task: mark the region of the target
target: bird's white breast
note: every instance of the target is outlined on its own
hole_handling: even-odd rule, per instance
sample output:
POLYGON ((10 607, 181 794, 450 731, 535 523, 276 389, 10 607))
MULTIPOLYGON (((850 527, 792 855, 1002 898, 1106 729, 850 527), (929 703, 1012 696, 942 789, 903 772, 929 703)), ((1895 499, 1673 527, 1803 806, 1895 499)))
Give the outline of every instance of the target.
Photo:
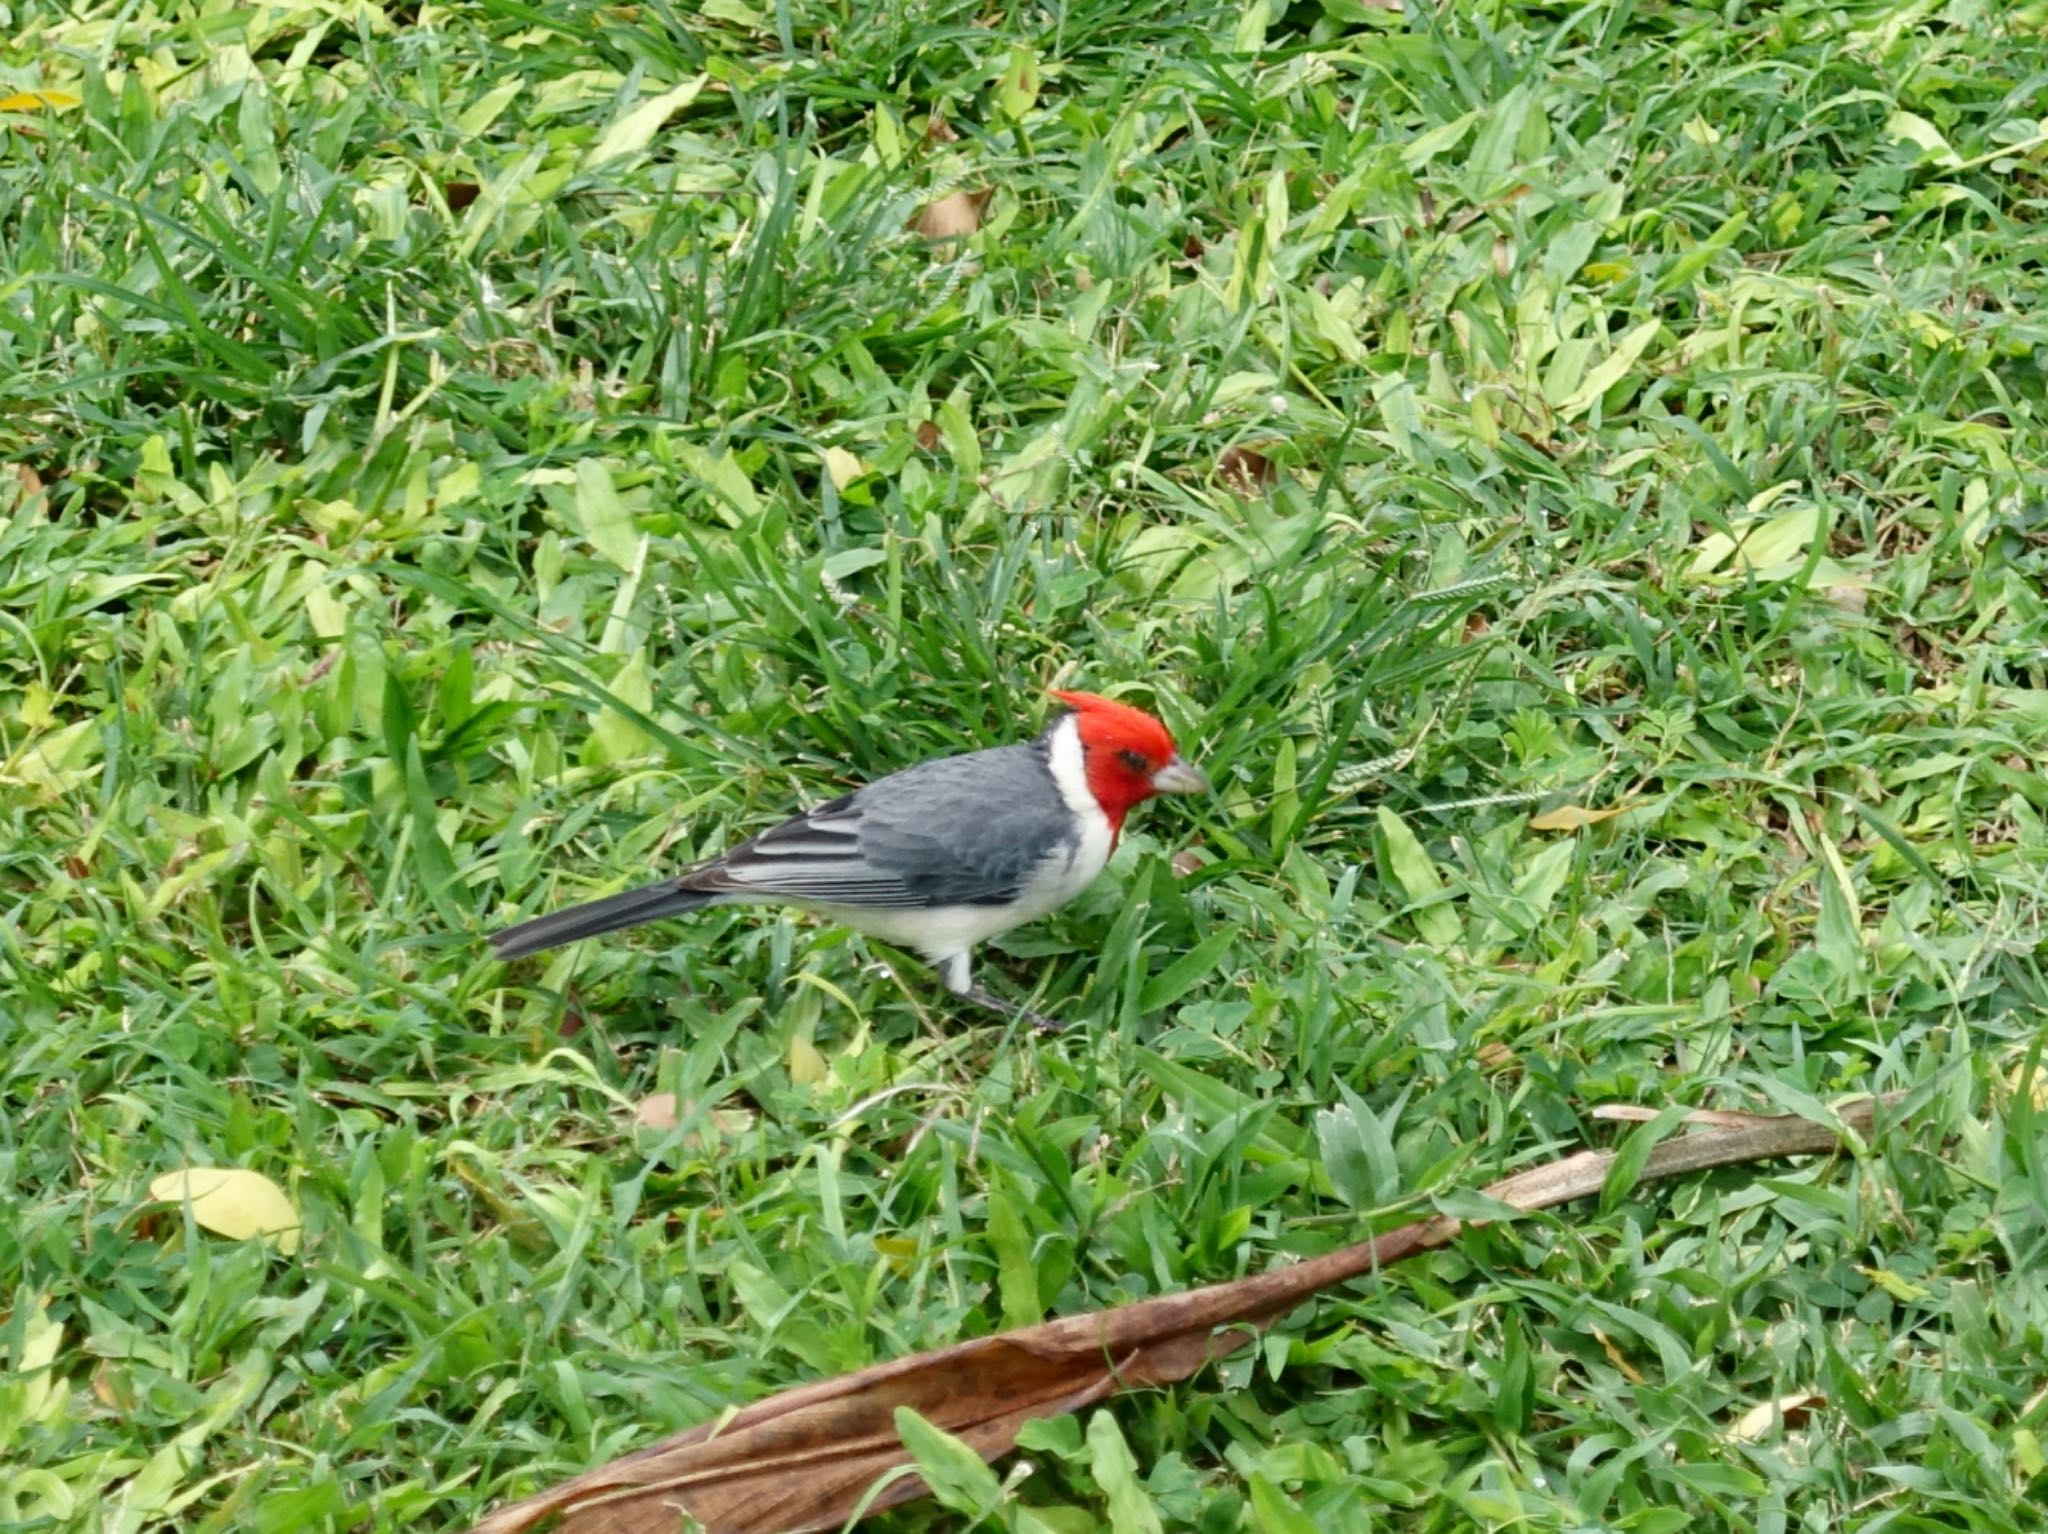
POLYGON ((1075 897, 1102 872, 1113 850, 1116 834, 1089 786, 1077 717, 1071 714, 1060 720, 1050 735, 1049 768, 1062 799, 1075 819, 1077 837, 1061 854, 1048 858, 1023 893, 1024 902, 1042 901, 1030 914, 1042 914, 1075 897))

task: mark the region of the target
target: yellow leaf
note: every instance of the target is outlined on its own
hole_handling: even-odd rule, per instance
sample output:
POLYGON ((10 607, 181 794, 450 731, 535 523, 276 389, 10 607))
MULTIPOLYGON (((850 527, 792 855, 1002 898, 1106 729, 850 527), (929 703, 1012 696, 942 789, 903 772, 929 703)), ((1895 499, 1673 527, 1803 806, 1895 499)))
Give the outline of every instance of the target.
POLYGON ((798 1085, 811 1085, 824 1081, 830 1072, 822 1055, 808 1039, 794 1038, 791 1042, 789 1053, 789 1069, 791 1080, 798 1085))
POLYGON ((24 1318, 11 1376, 11 1389, 15 1394, 17 1421, 37 1422, 62 1414, 67 1390, 61 1373, 52 1366, 62 1347, 64 1328, 50 1319, 47 1308, 39 1300, 24 1318))
POLYGON ((1592 1334, 1601 1344, 1609 1360, 1631 1383, 1639 1385, 1645 1383, 1645 1376, 1635 1368, 1609 1337, 1597 1327, 1592 1327, 1592 1334))
POLYGON ((1903 1303, 1912 1304, 1927 1299, 1933 1292, 1926 1287, 1913 1282, 1890 1270, 1878 1267, 1858 1265, 1856 1270, 1891 1297, 1903 1303))
POLYGON ((1043 83, 1043 77, 1037 55, 1024 44, 1012 44, 1006 66, 996 83, 997 103, 1003 115, 1013 120, 1021 119, 1035 105, 1043 83))
POLYGON ((301 1224, 299 1214, 283 1190, 268 1177, 248 1169, 195 1167, 165 1173, 150 1182, 151 1198, 186 1205, 197 1225, 233 1240, 274 1236, 278 1252, 289 1256, 298 1249, 301 1224))
POLYGON ((1635 807, 1638 801, 1630 799, 1601 809, 1591 809, 1574 805, 1564 805, 1532 818, 1529 823, 1529 829, 1539 831, 1576 831, 1620 815, 1635 807))
POLYGON ((1560 415, 1569 419, 1584 413, 1609 390, 1631 373, 1661 329, 1662 321, 1653 318, 1638 326, 1625 335, 1605 359, 1588 373, 1575 391, 1558 406, 1560 415))
POLYGON ((672 116, 694 101, 707 82, 708 76, 700 75, 655 97, 637 104, 614 121, 584 157, 581 168, 589 170, 621 156, 643 151, 672 116))
POLYGON ((1800 505, 1772 517, 1746 519, 1736 526, 1734 536, 1716 531, 1700 540, 1686 574, 1693 579, 1713 575, 1734 556, 1734 569, 1745 569, 1761 578, 1783 578, 1795 572, 1822 526, 1823 512, 1819 506, 1800 505))
POLYGON ((873 1246, 895 1272, 906 1277, 913 1271, 920 1249, 920 1244, 916 1239, 898 1236, 875 1236, 872 1241, 873 1246))
POLYGON ((101 736, 99 720, 88 719, 30 738, 0 766, 0 784, 21 785, 37 790, 46 797, 56 797, 95 777, 100 770, 101 736))
POLYGON ((825 467, 835 489, 843 490, 867 473, 869 468, 854 452, 838 447, 826 447, 822 451, 825 467))
POLYGON ((42 110, 61 110, 79 106, 81 98, 70 92, 46 89, 33 89, 0 97, 0 112, 30 112, 42 110))
POLYGON ((1761 1402, 1744 1412, 1728 1429, 1729 1437, 1744 1441, 1756 1441, 1766 1434, 1774 1421, 1782 1418, 1788 1426, 1796 1425, 1795 1420, 1803 1418, 1815 1406, 1824 1404, 1824 1398, 1814 1392, 1797 1392, 1761 1402))
POLYGON ((1885 123, 1885 132, 1892 138, 1910 142, 1922 150, 1926 158, 1945 168, 1959 167, 1963 162, 1937 127, 1927 119, 1911 112, 1897 111, 1885 123))

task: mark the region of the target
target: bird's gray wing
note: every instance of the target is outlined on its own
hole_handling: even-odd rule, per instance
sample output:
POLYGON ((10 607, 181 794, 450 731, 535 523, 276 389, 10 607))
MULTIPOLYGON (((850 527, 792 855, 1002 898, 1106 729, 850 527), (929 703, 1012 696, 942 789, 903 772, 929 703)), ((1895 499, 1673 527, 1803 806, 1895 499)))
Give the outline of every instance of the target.
POLYGON ((953 905, 1001 905, 1013 900, 1047 858, 1077 843, 1073 818, 1052 781, 1041 745, 1011 746, 928 762, 882 779, 762 833, 682 880, 685 887, 736 896, 842 905, 914 909, 953 905))

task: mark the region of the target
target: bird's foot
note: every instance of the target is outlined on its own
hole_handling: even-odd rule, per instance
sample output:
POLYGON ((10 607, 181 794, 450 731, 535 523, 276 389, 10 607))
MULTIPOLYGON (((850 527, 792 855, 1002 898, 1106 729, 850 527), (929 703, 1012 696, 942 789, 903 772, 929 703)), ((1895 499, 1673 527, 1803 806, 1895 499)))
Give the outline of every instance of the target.
POLYGON ((1058 1020, 1021 1005, 1006 1000, 978 985, 970 985, 959 993, 966 999, 1000 1014, 1028 1024, 1039 1032, 1054 1033, 1062 1031, 1066 1025, 1058 1020))

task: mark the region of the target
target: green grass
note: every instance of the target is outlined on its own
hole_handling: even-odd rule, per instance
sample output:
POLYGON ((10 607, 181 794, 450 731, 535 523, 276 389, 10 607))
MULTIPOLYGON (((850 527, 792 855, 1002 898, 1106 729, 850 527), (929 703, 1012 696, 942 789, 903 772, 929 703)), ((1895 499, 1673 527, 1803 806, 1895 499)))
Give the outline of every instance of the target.
POLYGON ((992 1525, 1022 1530, 2037 1531, 2048 1494, 2048 975, 2048 610, 2048 7, 2031 0, 1425 5, 787 0, 409 8, 24 2, 0 11, 0 92, 64 92, 0 113, 0 1526, 33 1530, 431 1530, 783 1386, 1012 1324, 1237 1275, 1347 1241, 1530 1161, 1616 1138, 1599 1101, 1805 1111, 1867 1091, 1906 1091, 1908 1123, 1833 1163, 1737 1170, 1490 1229, 1295 1316, 1256 1352, 1042 1436, 992 1525), (504 968, 477 933, 686 861, 869 775, 1036 730, 1056 681, 1154 704, 1220 785, 1211 804, 1150 806, 1093 892, 986 957, 991 980, 1077 1024, 1049 1041, 961 1016, 902 955, 775 913, 718 913, 504 968), (153 1177, 198 1164, 253 1168, 285 1188, 305 1224, 296 1256, 210 1234, 148 1195, 153 1177), (934 247, 907 226, 952 189, 991 193, 977 234, 934 247), (635 1127, 634 1105, 668 1091, 687 1106, 675 1129, 635 1127), (1621 811, 1575 833, 1531 826, 1560 805, 1621 811))

